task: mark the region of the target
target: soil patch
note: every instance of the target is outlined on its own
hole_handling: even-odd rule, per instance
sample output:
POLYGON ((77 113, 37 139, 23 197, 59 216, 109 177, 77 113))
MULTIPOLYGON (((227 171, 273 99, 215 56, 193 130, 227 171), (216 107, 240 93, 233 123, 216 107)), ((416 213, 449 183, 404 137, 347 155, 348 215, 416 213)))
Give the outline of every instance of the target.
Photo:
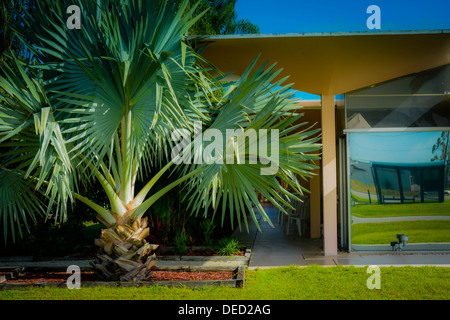
MULTIPOLYGON (((151 282, 156 281, 193 281, 216 280, 230 280, 235 278, 235 272, 231 271, 152 271, 152 276, 145 281, 151 282)), ((15 278, 7 280, 5 283, 46 283, 65 282, 69 278, 70 274, 63 272, 26 272, 26 273, 19 275, 15 278)), ((81 271, 81 281, 100 281, 92 271, 81 271)))

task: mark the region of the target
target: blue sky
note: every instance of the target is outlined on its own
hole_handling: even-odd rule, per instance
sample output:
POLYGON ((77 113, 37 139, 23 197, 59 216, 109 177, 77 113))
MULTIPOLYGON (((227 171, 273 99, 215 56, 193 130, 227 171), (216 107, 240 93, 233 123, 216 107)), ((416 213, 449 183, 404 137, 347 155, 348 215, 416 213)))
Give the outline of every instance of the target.
POLYGON ((383 162, 406 163, 425 163, 429 162, 433 155, 432 148, 441 134, 441 132, 396 132, 392 133, 350 133, 350 141, 350 157, 354 160, 367 160, 383 162))
POLYGON ((372 31, 367 29, 366 22, 370 14, 365 13, 369 5, 377 5, 381 11, 381 31, 450 29, 450 0, 444 0, 363 0, 341 1, 322 0, 318 1, 308 0, 237 0, 236 10, 240 18, 247 18, 253 23, 259 26, 262 34, 269 33, 294 33, 329 32, 372 31))

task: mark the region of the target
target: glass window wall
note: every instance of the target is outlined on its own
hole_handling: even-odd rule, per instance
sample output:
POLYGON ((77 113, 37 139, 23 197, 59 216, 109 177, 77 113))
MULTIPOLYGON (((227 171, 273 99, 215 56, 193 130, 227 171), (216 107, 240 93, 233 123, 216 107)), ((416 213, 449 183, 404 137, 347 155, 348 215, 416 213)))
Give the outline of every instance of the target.
POLYGON ((407 235, 409 239, 404 249, 420 250, 450 248, 450 131, 416 131, 412 132, 356 132, 348 134, 349 150, 349 171, 351 240, 352 250, 384 250, 392 248, 392 242, 398 242, 397 234, 407 235))
POLYGON ((347 116, 347 129, 391 128, 398 127, 406 127, 410 128, 421 127, 450 127, 450 64, 441 67, 410 75, 349 93, 345 94, 345 100, 347 116))

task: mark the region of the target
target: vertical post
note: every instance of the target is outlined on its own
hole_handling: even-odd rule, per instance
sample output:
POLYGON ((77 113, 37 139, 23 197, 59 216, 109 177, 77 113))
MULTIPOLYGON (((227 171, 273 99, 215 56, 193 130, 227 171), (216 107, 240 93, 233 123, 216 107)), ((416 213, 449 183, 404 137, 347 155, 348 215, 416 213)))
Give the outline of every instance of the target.
POLYGON ((439 177, 443 177, 440 184, 439 183, 438 197, 438 201, 440 202, 444 202, 444 197, 445 181, 446 177, 445 176, 445 163, 444 161, 444 165, 440 166, 439 169, 439 177), (441 184, 442 182, 442 186, 441 184))
POLYGON ((424 175, 423 168, 419 168, 420 184, 420 189, 421 203, 424 203, 424 175))
POLYGON ((396 169, 397 175, 399 188, 400 194, 400 198, 402 205, 404 202, 404 198, 403 185, 401 177, 401 172, 399 168, 396 169))
POLYGON ((336 155, 336 139, 335 116, 335 106, 334 95, 322 95, 321 100, 322 104, 321 109, 322 137, 322 172, 323 194, 323 217, 324 239, 324 256, 337 255, 337 178, 336 155))
POLYGON ((320 226, 321 222, 321 183, 320 168, 313 173, 317 174, 310 179, 310 237, 313 239, 319 239, 321 236, 321 230, 320 226))
POLYGON ((378 177, 377 167, 372 164, 371 168, 373 177, 374 179, 375 188, 376 188, 378 204, 382 204, 384 203, 384 199, 383 197, 381 188, 378 177))

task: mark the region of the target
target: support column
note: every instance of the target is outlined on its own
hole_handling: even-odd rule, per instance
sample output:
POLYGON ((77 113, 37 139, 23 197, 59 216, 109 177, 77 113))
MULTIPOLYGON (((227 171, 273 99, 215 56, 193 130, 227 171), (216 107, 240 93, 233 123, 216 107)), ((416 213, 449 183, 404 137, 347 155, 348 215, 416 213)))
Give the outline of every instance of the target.
POLYGON ((335 106, 334 95, 322 95, 321 100, 322 147, 322 172, 323 194, 323 222, 324 242, 324 256, 337 255, 337 173, 336 150, 335 106))
POLYGON ((320 169, 318 169, 313 173, 317 174, 310 179, 310 235, 311 239, 319 239, 321 236, 321 225, 320 227, 321 221, 321 182, 320 169))

